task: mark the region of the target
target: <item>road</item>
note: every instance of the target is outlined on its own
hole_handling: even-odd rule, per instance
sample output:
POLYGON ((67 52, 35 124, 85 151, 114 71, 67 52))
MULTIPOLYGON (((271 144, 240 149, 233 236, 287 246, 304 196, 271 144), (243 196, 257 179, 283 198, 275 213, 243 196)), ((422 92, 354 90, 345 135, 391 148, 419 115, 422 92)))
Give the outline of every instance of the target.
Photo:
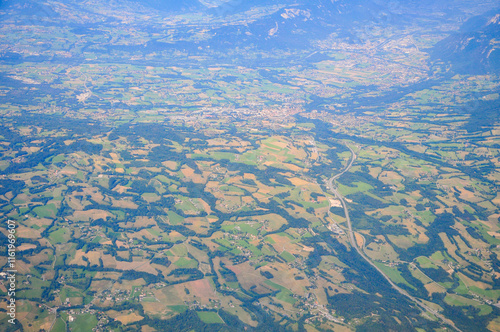
POLYGON ((348 235, 351 245, 367 263, 373 267, 387 280, 392 287, 402 295, 406 297, 416 304, 425 312, 432 314, 446 324, 452 327, 457 331, 461 332, 461 330, 457 328, 453 322, 426 305, 419 299, 415 298, 399 287, 376 265, 370 259, 358 246, 356 242, 348 209, 344 198, 338 191, 333 182, 345 173, 349 171, 357 157, 354 151, 350 146, 346 145, 351 153, 351 158, 349 163, 342 172, 330 178, 327 183, 329 189, 341 203, 344 210, 345 215, 348 227, 348 235))

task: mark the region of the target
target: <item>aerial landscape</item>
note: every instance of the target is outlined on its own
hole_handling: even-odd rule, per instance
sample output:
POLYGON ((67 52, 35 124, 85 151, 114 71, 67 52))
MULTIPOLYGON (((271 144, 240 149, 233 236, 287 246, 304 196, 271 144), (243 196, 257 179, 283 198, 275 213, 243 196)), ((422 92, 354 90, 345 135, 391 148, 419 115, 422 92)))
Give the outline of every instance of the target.
POLYGON ((0 2, 0 323, 0 331, 173 331, 500 331, 500 44, 500 5, 499 1, 325 0, 6 0, 0 2))

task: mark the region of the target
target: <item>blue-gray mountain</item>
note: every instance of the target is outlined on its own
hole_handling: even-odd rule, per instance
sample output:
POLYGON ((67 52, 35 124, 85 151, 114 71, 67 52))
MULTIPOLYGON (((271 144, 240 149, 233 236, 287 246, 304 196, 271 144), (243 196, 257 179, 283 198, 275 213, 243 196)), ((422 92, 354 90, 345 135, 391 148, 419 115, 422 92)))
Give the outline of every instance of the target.
POLYGON ((460 31, 451 35, 435 45, 431 52, 433 59, 448 62, 452 65, 453 70, 458 73, 469 74, 482 74, 490 72, 500 73, 500 45, 496 40, 500 35, 500 9, 486 14, 474 17, 465 22, 460 31))

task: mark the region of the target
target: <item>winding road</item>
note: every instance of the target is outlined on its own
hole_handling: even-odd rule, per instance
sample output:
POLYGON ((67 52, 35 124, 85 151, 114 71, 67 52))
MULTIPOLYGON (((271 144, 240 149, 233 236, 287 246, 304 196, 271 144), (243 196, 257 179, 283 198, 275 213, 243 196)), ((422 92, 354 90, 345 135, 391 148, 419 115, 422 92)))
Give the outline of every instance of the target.
POLYGON ((373 267, 387 280, 392 287, 402 295, 406 297, 416 304, 425 312, 427 312, 433 315, 439 319, 444 323, 452 327, 457 331, 462 332, 459 328, 457 328, 453 322, 445 317, 435 310, 429 307, 420 300, 414 297, 398 286, 376 265, 372 261, 365 253, 362 249, 359 248, 356 242, 348 209, 344 198, 338 191, 333 182, 345 173, 349 171, 357 157, 353 149, 346 144, 346 147, 350 150, 351 154, 350 162, 342 172, 332 177, 326 182, 329 189, 341 203, 344 210, 345 215, 348 227, 348 235, 351 245, 367 263, 373 267))

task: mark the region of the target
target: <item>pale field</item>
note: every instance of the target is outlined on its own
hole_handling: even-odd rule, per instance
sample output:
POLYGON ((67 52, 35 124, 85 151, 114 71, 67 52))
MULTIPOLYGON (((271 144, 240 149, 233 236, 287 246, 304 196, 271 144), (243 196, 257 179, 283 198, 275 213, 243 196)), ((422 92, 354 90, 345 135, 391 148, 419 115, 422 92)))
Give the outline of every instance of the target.
POLYGON ((105 220, 108 216, 111 217, 115 217, 109 212, 104 210, 96 209, 89 209, 91 210, 81 211, 74 211, 73 215, 68 218, 73 220, 74 221, 88 221, 100 219, 104 219, 105 220))
MULTIPOLYGON (((37 246, 33 244, 25 243, 24 243, 20 245, 15 249, 20 252, 31 249, 35 249, 37 246)), ((41 252, 40 254, 42 254, 41 252)), ((34 257, 33 255, 32 257, 34 257)))
POLYGON ((362 235, 356 232, 354 232, 355 239, 356 243, 359 248, 363 248, 364 244, 364 239, 362 235))
MULTIPOLYGON (((256 180, 256 176, 254 174, 250 173, 244 173, 243 178, 246 179, 250 179, 255 181, 256 180)), ((500 195, 499 197, 499 203, 500 201, 500 195)))
POLYGON ((398 255, 390 244, 385 241, 384 237, 379 235, 377 238, 380 243, 376 243, 372 242, 367 246, 367 250, 365 250, 366 254, 375 261, 379 260, 380 261, 386 260, 390 261, 394 261, 398 259, 398 255), (368 251, 368 248, 373 249, 368 251))
POLYGON ((275 283, 279 284, 284 287, 291 291, 291 292, 300 296, 305 296, 308 291, 304 288, 311 285, 307 277, 302 280, 295 280, 294 276, 303 274, 300 270, 291 267, 284 263, 276 262, 272 263, 267 265, 261 269, 267 268, 274 276, 274 278, 270 280, 275 283))
POLYGON ((430 296, 435 293, 445 293, 446 291, 446 289, 434 282, 424 285, 430 296))
POLYGON ((77 174, 77 169, 71 166, 66 166, 60 171, 60 175, 61 174, 72 176, 77 174))
POLYGON ((495 206, 500 207, 500 192, 497 193, 495 198, 491 200, 492 204, 497 205, 495 206))
POLYGON ((404 187, 402 183, 404 181, 404 177, 393 171, 383 171, 379 174, 378 179, 385 184, 390 185, 395 185, 398 189, 404 187))
POLYGON ((97 272, 93 280, 105 278, 110 279, 117 280, 121 275, 121 273, 119 272, 97 272))
POLYGON ((130 280, 124 280, 123 279, 121 283, 114 283, 112 289, 109 290, 112 292, 119 290, 122 290, 131 292, 134 286, 135 287, 143 286, 147 285, 143 278, 138 278, 140 279, 130 280))
MULTIPOLYGON (((39 264, 48 260, 49 260, 49 254, 51 254, 51 251, 47 249, 35 255, 29 257, 29 262, 35 266, 38 266, 39 264)), ((29 246, 32 248, 37 248, 32 245, 29 246)), ((20 249, 17 250, 21 251, 20 249)))
POLYGON ((84 209, 84 205, 82 205, 81 200, 78 198, 71 196, 70 196, 66 198, 66 202, 70 208, 71 208, 74 210, 82 210, 84 209))
POLYGON ((195 183, 205 183, 206 181, 206 179, 200 174, 195 174, 193 169, 187 166, 183 166, 181 169, 182 174, 188 179, 195 183))
POLYGON ((16 236, 22 238, 36 239, 41 237, 41 232, 32 228, 27 227, 22 225, 18 225, 16 228, 16 236))
POLYGON ((140 156, 148 155, 149 151, 140 149, 133 149, 135 150, 130 150, 131 154, 136 155, 142 155, 140 156))
MULTIPOLYGON (((143 236, 151 240, 155 238, 156 238, 156 236, 152 234, 146 229, 142 229, 136 232, 129 232, 127 233, 127 237, 130 239, 137 239, 141 240, 143 237, 143 236)), ((163 234, 163 231, 162 232, 163 234)))
POLYGON ((487 327, 490 331, 500 331, 500 318, 496 318, 489 323, 487 327))
POLYGON ((120 226, 123 224, 125 225, 121 227, 130 227, 145 228, 149 226, 156 226, 157 224, 153 217, 139 216, 138 215, 133 223, 121 223, 120 222, 120 226))
POLYGON ((93 291, 99 292, 111 288, 114 282, 110 280, 97 280, 94 278, 91 283, 90 287, 89 288, 93 291))
POLYGON ((87 264, 88 263, 83 260, 83 257, 86 257, 89 261, 91 265, 99 265, 99 258, 101 258, 101 253, 97 251, 90 251, 86 253, 84 253, 84 251, 80 249, 76 251, 75 256, 70 262, 69 264, 82 265, 86 266, 87 264))
POLYGON ((174 171, 177 169, 178 165, 178 163, 174 161, 165 161, 161 163, 163 164, 162 165, 171 170, 174 171))
POLYGON ((272 235, 267 235, 275 242, 271 244, 275 251, 279 253, 284 252, 282 251, 287 251, 293 255, 294 254, 299 254, 299 255, 303 254, 303 250, 301 246, 297 243, 292 243, 292 240, 285 236, 281 236, 280 234, 270 234, 272 235))
POLYGON ((207 218, 205 217, 189 217, 184 219, 184 226, 200 234, 206 233, 209 229, 210 227, 210 223, 209 223, 207 218), (188 225, 187 223, 192 223, 192 225, 188 225))
POLYGON ((210 283, 208 279, 204 278, 205 279, 201 279, 180 284, 172 286, 178 290, 176 291, 180 294, 184 293, 184 298, 193 300, 195 299, 199 301, 203 304, 208 304, 211 302, 208 300, 217 300, 217 293, 210 283), (185 294, 184 288, 188 288, 190 295, 185 294))
POLYGON ((487 289, 491 289, 491 285, 478 281, 473 280, 465 275, 459 272, 458 271, 458 275, 464 284, 468 287, 477 287, 477 288, 486 290, 487 289))
MULTIPOLYGON (((264 284, 264 281, 268 279, 261 275, 259 271, 256 271, 254 267, 250 266, 248 261, 241 264, 235 265, 228 265, 231 261, 227 261, 230 262, 225 266, 235 273, 237 277, 238 281, 244 289, 249 290, 254 285, 253 291, 260 294, 265 294, 270 292, 268 286, 264 284)), ((270 273, 274 272, 273 275, 277 274, 275 270, 270 273)), ((260 268, 264 270, 264 267, 260 268)))
POLYGON ((459 249, 453 244, 445 233, 439 233, 439 235, 444 244, 445 247, 448 254, 461 265, 464 266, 468 266, 469 264, 468 262, 464 260, 455 253, 455 251, 459 249))
POLYGON ((125 193, 126 191, 130 189, 130 188, 124 186, 118 185, 116 186, 112 189, 112 190, 117 192, 121 194, 125 193))
POLYGON ((158 274, 158 271, 152 267, 149 260, 138 260, 140 261, 126 262, 120 261, 116 263, 116 268, 122 270, 129 270, 140 271, 156 275, 158 274))
POLYGON ((145 317, 139 315, 134 312, 133 312, 126 315, 122 315, 120 316, 114 318, 122 323, 122 324, 127 325, 141 320, 145 317))
POLYGON ((297 172, 303 171, 307 171, 307 169, 305 169, 299 166, 289 163, 282 163, 283 166, 292 171, 297 172))
POLYGON ((317 187, 317 185, 311 182, 295 177, 287 179, 294 185, 297 186, 306 186, 317 187))
POLYGON ((140 320, 144 318, 134 312, 130 313, 130 311, 126 310, 118 312, 114 310, 110 310, 105 313, 110 317, 119 321, 123 324, 126 325, 140 320))
MULTIPOLYGON (((21 193, 17 195, 16 198, 17 201, 22 201, 22 203, 16 203, 13 205, 18 206, 24 206, 28 204, 31 200, 29 196, 25 193, 21 193)), ((7 193, 10 197, 12 197, 12 192, 8 192, 10 193, 7 193)))

